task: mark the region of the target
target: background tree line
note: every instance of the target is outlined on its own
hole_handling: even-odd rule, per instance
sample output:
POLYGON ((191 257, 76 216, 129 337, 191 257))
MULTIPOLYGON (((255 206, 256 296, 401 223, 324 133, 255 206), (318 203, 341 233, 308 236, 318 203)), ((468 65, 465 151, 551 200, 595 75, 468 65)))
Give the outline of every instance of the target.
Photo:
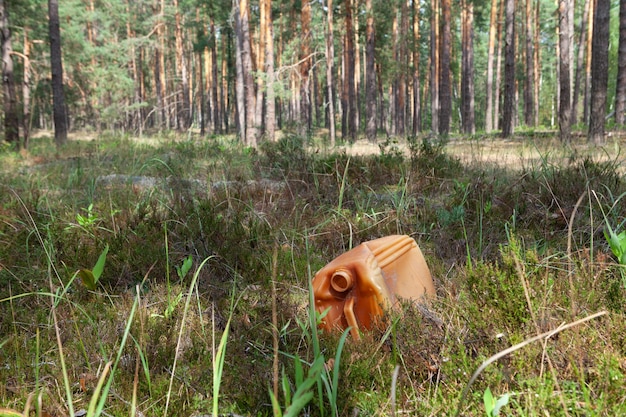
POLYGON ((403 136, 427 132, 445 136, 452 132, 500 131, 503 137, 511 135, 516 127, 559 128, 561 139, 568 142, 573 128, 587 132, 591 141, 603 142, 606 114, 615 125, 623 125, 626 108, 626 0, 446 0, 73 0, 48 0, 0 1, 0 38, 2 49, 4 139, 26 147, 31 129, 114 130, 142 134, 148 131, 199 129, 202 134, 236 133, 246 145, 255 146, 263 139, 274 140, 276 129, 292 129, 303 135, 324 127, 333 145, 337 134, 350 142, 363 135, 373 142, 379 134, 403 136), (57 6, 62 56, 55 52, 59 38, 53 30, 57 6))

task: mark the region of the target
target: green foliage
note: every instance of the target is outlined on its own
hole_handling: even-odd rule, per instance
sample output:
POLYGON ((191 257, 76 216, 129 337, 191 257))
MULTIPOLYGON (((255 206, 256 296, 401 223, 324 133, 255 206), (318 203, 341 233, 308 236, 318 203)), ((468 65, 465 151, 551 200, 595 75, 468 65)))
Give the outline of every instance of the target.
POLYGON ((10 319, 0 321, 0 388, 0 403, 12 410, 22 410, 30 392, 42 393, 42 407, 89 409, 112 415, 166 414, 175 415, 212 412, 263 415, 295 413, 313 415, 390 414, 393 381, 396 408, 417 415, 450 415, 450 406, 483 360, 542 331, 548 331, 572 320, 572 303, 580 314, 609 307, 613 313, 592 325, 526 348, 495 362, 479 376, 481 389, 470 392, 462 415, 479 416, 495 411, 484 404, 484 386, 498 393, 514 392, 508 403, 512 413, 560 415, 565 403, 571 415, 624 413, 624 373, 621 368, 626 328, 621 313, 626 296, 618 266, 600 229, 609 227, 620 241, 625 213, 619 198, 625 191, 619 161, 577 154, 565 157, 555 150, 519 167, 494 167, 474 157, 463 163, 451 151, 461 145, 482 146, 484 138, 440 144, 432 138, 390 141, 374 156, 352 156, 351 151, 311 150, 311 144, 293 135, 255 151, 238 146, 230 137, 214 137, 201 143, 167 134, 138 143, 128 137, 110 135, 91 142, 70 142, 57 158, 51 138, 34 139, 31 152, 46 163, 35 164, 12 153, 0 155, 4 192, 0 192, 0 315, 10 319), (435 280, 438 298, 423 306, 401 301, 401 308, 389 313, 389 324, 364 332, 358 342, 345 333, 320 331, 310 288, 312 274, 337 255, 366 240, 394 233, 408 233, 418 240, 435 280), (272 402, 267 388, 273 371, 272 302, 276 302, 280 394, 272 402), (101 266, 90 269, 97 292, 79 291, 72 281, 83 277, 69 269, 74 265, 91 265, 101 257, 101 266), (575 205, 588 182, 601 192, 596 205, 591 193, 579 203, 570 229, 554 213, 575 205), (275 279, 268 261, 275 247, 278 253, 275 279), (126 179, 117 183, 104 180, 113 171, 126 179), (204 267, 196 268, 197 259, 207 259, 204 267), (272 279, 276 286, 274 300, 270 286, 272 279), (54 304, 57 323, 50 316, 54 304))
POLYGON ((489 387, 486 387, 484 394, 484 404, 486 413, 488 417, 497 417, 500 413, 500 409, 508 404, 510 396, 510 394, 505 394, 497 399, 493 396, 489 387))
POLYGON ((104 269, 107 254, 109 250, 109 245, 106 245, 105 248, 100 255, 97 261, 92 270, 86 269, 82 269, 78 271, 78 275, 83 283, 88 289, 92 291, 96 289, 96 285, 100 278, 104 269))
POLYGON ((283 376, 281 382, 284 398, 284 413, 281 409, 281 406, 271 390, 269 392, 275 417, 294 417, 298 416, 314 397, 314 391, 312 390, 320 378, 324 369, 324 360, 323 356, 318 357, 309 369, 306 379, 304 377, 302 361, 297 355, 294 359, 294 365, 295 373, 294 377, 295 391, 292 395, 289 381, 283 370, 283 376))

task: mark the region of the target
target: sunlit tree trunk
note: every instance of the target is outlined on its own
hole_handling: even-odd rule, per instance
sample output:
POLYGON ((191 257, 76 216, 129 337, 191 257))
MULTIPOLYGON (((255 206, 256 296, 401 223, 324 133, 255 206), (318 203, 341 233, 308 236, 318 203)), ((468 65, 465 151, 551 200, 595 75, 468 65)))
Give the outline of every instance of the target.
POLYGON ((541 3, 540 1, 536 1, 535 12, 534 49, 533 57, 534 63, 533 67, 534 87, 534 98, 535 96, 534 104, 535 126, 539 125, 540 94, 541 55, 540 43, 541 31, 540 7, 541 3))
POLYGON ((228 31, 228 36, 223 36, 222 39, 221 81, 220 86, 220 116, 221 114, 220 124, 223 124, 223 131, 228 133, 230 124, 229 117, 229 110, 232 106, 228 87, 229 85, 228 81, 229 79, 228 62, 232 60, 232 33, 228 31))
POLYGON ((533 34, 534 30, 533 19, 534 14, 533 1, 531 0, 526 0, 525 16, 526 20, 525 30, 525 43, 526 73, 524 91, 524 118, 526 126, 533 126, 535 123, 535 117, 534 112, 535 108, 534 85, 534 57, 533 42, 534 38, 533 34))
POLYGON ((440 76, 439 43, 440 42, 439 29, 439 15, 438 0, 431 0, 431 40, 430 44, 431 50, 431 74, 430 78, 431 94, 431 128, 434 133, 439 132, 439 108, 440 110, 439 96, 440 84, 439 86, 440 76))
POLYGON ((595 22, 595 18, 596 0, 591 0, 591 4, 589 10, 589 14, 587 31, 586 50, 585 77, 585 93, 583 105, 583 115, 584 123, 589 124, 590 114, 591 90, 591 82, 592 84, 591 75, 592 51, 593 34, 595 22))
POLYGON ((617 78, 615 104, 615 123, 622 128, 625 124, 626 100, 626 0, 620 0, 619 27, 620 27, 619 36, 618 70, 617 78))
POLYGON ((173 5, 176 11, 175 16, 175 51, 177 77, 180 81, 177 94, 178 98, 176 107, 178 110, 176 115, 177 125, 180 130, 186 131, 191 126, 191 110, 189 90, 188 65, 187 58, 184 49, 183 28, 184 20, 179 8, 178 0, 174 0, 173 5))
POLYGON ((235 34, 235 41, 236 45, 235 52, 235 67, 236 75, 235 92, 236 116, 238 135, 241 141, 245 143, 246 139, 246 126, 245 83, 243 66, 242 61, 242 45, 243 43, 241 27, 241 23, 238 0, 232 0, 235 8, 233 13, 235 34))
POLYGON ((266 51, 267 41, 268 21, 267 8, 265 4, 265 0, 259 0, 259 15, 258 38, 257 48, 254 54, 256 58, 256 67, 255 81, 256 85, 255 112, 257 124, 260 128, 260 134, 262 133, 265 120, 264 116, 266 91, 266 80, 267 76, 266 67, 266 51))
POLYGON ((257 130, 255 112, 255 90, 250 40, 249 19, 249 5, 248 0, 234 0, 235 6, 235 28, 237 39, 237 97, 240 127, 239 128, 241 138, 247 146, 257 147, 257 130))
MULTIPOLYGON (((219 90, 220 84, 218 76, 217 46, 217 36, 213 17, 209 19, 209 34, 211 41, 209 45, 210 50, 209 52, 211 64, 208 69, 211 73, 211 78, 212 82, 210 85, 211 94, 213 106, 212 105, 213 116, 212 114, 213 130, 214 133, 221 133, 220 103, 218 100, 219 90)), ((221 58, 225 61, 224 57, 221 58)))
POLYGON ((581 19, 576 65, 574 82, 571 122, 573 126, 577 123, 579 112, 579 98, 580 94, 583 70, 585 48, 589 10, 591 4, 591 0, 585 0, 583 12, 581 19))
POLYGON ((493 88, 494 68, 494 57, 497 28, 497 18, 498 0, 492 0, 491 3, 490 19, 488 47, 487 66, 486 93, 486 110, 485 129, 487 133, 491 132, 494 128, 493 117, 493 107, 494 93, 493 88))
POLYGON ((515 0, 505 0, 505 34, 504 47, 505 51, 504 86, 503 109, 502 136, 506 138, 511 136, 513 132, 515 93, 515 0))
POLYGON ((451 92, 451 78, 450 74, 451 52, 451 0, 441 0, 442 10, 442 36, 440 46, 440 63, 441 67, 440 71, 440 81, 439 85, 440 105, 439 134, 446 136, 449 134, 451 113, 452 109, 451 92))
POLYGON ((502 129, 502 126, 500 116, 500 106, 502 94, 501 88, 502 80, 502 64, 504 39, 502 35, 502 29, 504 18, 505 2, 508 0, 500 0, 500 5, 498 14, 498 18, 496 39, 497 43, 496 62, 495 88, 494 115, 493 121, 494 125, 494 129, 502 129))
POLYGON ((51 75, 53 98, 53 115, 55 131, 55 142, 58 147, 63 146, 67 140, 68 120, 65 105, 65 97, 63 87, 63 70, 61 48, 61 40, 58 9, 58 0, 48 0, 49 14, 49 27, 50 47, 51 75))
POLYGON ((413 3, 413 78, 413 116, 412 131, 413 135, 417 135, 417 133, 421 131, 421 105, 420 96, 421 92, 420 81, 420 33, 419 29, 420 15, 420 0, 414 0, 413 3))
POLYGON ((300 68, 300 113, 299 117, 300 121, 299 126, 301 135, 304 136, 308 135, 312 126, 311 121, 311 107, 310 88, 311 50, 310 46, 311 38, 311 5, 309 0, 302 0, 301 19, 301 32, 299 35, 301 41, 300 68))
MULTIPOLYGON (((396 135, 398 130, 397 126, 398 118, 397 114, 398 110, 397 102, 398 100, 398 76, 395 76, 388 85, 389 109, 389 115, 388 126, 386 129, 388 135, 396 135)), ((391 56, 395 65, 399 67, 398 57, 399 35, 399 13, 394 4, 393 17, 391 28, 391 34, 390 38, 391 44, 391 56)))
POLYGON ((366 137, 371 142, 376 142, 376 85, 375 62, 375 37, 374 18, 372 6, 372 0, 366 0, 366 80, 365 84, 366 98, 366 137))
POLYGON ((271 12, 271 0, 263 0, 262 5, 265 11, 265 22, 266 26, 265 31, 265 72, 267 81, 265 120, 265 134, 267 139, 271 141, 275 141, 276 120, 275 99, 274 88, 275 76, 274 53, 274 43, 273 24, 271 12))
POLYGON ((461 41, 462 55, 461 100, 462 129, 464 133, 475 134, 474 94, 474 54, 473 39, 474 35, 473 30, 473 3, 468 0, 463 0, 462 5, 462 43, 461 41))
POLYGON ((345 47, 344 56, 345 62, 344 79, 343 79, 346 104, 346 108, 342 108, 342 111, 346 112, 346 120, 347 128, 345 135, 351 142, 355 142, 357 133, 356 128, 356 103, 355 84, 354 80, 355 70, 354 30, 353 23, 353 6, 351 0, 344 0, 345 12, 345 39, 344 43, 345 47))
POLYGON ((571 90, 570 67, 570 60, 571 56, 570 52, 571 44, 569 19, 570 15, 569 10, 571 6, 570 0, 559 0, 559 46, 560 50, 559 55, 559 88, 560 92, 559 111, 559 120, 560 138, 562 142, 569 142, 571 139, 571 90))
POLYGON ((23 61, 23 73, 22 92, 23 106, 22 113, 23 145, 26 150, 28 148, 30 136, 30 122, 31 116, 30 112, 31 102, 31 73, 30 48, 30 41, 28 37, 29 31, 29 27, 24 27, 23 61))
POLYGON ((606 104, 607 98, 608 70, 609 33, 610 15, 610 0, 596 0, 595 18, 592 45, 592 61, 591 76, 592 80, 591 91, 591 107, 588 140, 596 144, 603 144, 604 142, 606 104))
POLYGON ((0 0, 0 41, 2 53, 3 100, 4 104, 4 120, 5 140, 13 144, 16 149, 20 149, 19 136, 19 122, 18 117, 13 68, 12 51, 11 30, 10 30, 8 9, 5 0, 0 0))
POLYGON ((156 115, 156 126, 159 130, 163 129, 165 122, 164 93, 164 89, 163 52, 164 23, 163 20, 163 2, 159 3, 155 2, 153 6, 153 12, 158 15, 155 21, 155 27, 157 35, 157 44, 154 50, 154 81, 156 101, 156 107, 155 111, 156 115))
POLYGON ((336 139, 335 118, 335 110, 334 106, 335 102, 334 83, 334 45, 333 22, 333 0, 327 0, 326 40, 326 72, 327 84, 328 106, 328 122, 330 142, 330 146, 334 148, 336 139))

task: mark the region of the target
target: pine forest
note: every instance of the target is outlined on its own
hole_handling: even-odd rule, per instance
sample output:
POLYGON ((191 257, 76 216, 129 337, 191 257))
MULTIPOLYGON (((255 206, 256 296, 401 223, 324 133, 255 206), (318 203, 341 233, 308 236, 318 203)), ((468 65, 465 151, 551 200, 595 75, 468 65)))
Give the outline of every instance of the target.
POLYGON ((573 132, 586 134, 591 141, 603 143, 604 128, 624 125, 626 94, 626 3, 606 0, 423 0, 419 1, 345 0, 204 1, 184 0, 124 1, 75 0, 57 1, 22 0, 2 3, 3 105, 5 140, 26 146, 32 129, 119 131, 137 135, 156 131, 197 129, 201 134, 235 133, 245 145, 256 147, 262 140, 275 140, 277 131, 291 130, 308 135, 321 131, 332 145, 336 139, 352 142, 363 136, 374 142, 379 135, 406 137, 426 132, 439 135, 500 132, 506 138, 518 129, 557 129, 562 140, 569 141, 573 132))

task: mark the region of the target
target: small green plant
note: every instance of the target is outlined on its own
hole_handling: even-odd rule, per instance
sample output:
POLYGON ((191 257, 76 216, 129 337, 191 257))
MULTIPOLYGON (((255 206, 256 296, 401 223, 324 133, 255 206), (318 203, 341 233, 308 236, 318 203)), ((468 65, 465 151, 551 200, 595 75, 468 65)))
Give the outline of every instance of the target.
MULTIPOLYGON (((620 273, 623 285, 626 287, 626 230, 621 230, 618 234, 618 230, 622 229, 626 221, 624 219, 617 227, 613 228, 607 214, 604 210, 596 193, 594 191, 593 193, 600 206, 605 223, 604 236, 612 252, 615 256, 620 267, 620 273)), ((614 207, 618 206, 619 201, 626 195, 625 193, 613 199, 613 204, 609 212, 613 210, 614 207)))
POLYGON ((324 360, 323 356, 318 357, 309 369, 306 379, 304 377, 304 373, 301 359, 297 355, 294 359, 295 386, 296 390, 292 395, 289 380, 285 374, 284 369, 281 382, 284 398, 284 412, 282 411, 278 400, 270 389, 270 394, 274 416, 277 417, 294 417, 300 415, 300 413, 314 397, 313 387, 319 380, 324 369, 324 360))
POLYGON ((82 269, 78 271, 78 275, 87 289, 94 291, 96 288, 97 283, 103 272, 109 247, 107 244, 105 248, 100 255, 95 265, 92 270, 86 269, 82 269))
POLYGON ((510 394, 505 394, 496 399, 493 395, 489 387, 487 387, 484 392, 483 398, 484 402, 485 410, 488 417, 494 417, 499 416, 500 410, 503 406, 507 405, 510 398, 510 394))
POLYGON ((176 266, 177 275, 178 275, 180 280, 182 281, 185 277, 191 268, 193 264, 193 259, 191 255, 190 255, 186 258, 185 258, 180 266, 176 266))
POLYGON ((84 228, 90 228, 94 226, 96 222, 100 220, 98 216, 93 212, 93 202, 85 209, 82 210, 86 212, 86 215, 84 216, 79 213, 76 214, 76 220, 79 225, 84 228))
MULTIPOLYGON (((183 295, 182 291, 180 291, 172 297, 168 297, 168 303, 164 311, 163 316, 167 319, 169 319, 181 300, 183 295)), ((183 260, 181 266, 176 266, 177 275, 178 275, 181 281, 184 279, 191 268, 193 264, 193 259, 191 255, 183 260)))

